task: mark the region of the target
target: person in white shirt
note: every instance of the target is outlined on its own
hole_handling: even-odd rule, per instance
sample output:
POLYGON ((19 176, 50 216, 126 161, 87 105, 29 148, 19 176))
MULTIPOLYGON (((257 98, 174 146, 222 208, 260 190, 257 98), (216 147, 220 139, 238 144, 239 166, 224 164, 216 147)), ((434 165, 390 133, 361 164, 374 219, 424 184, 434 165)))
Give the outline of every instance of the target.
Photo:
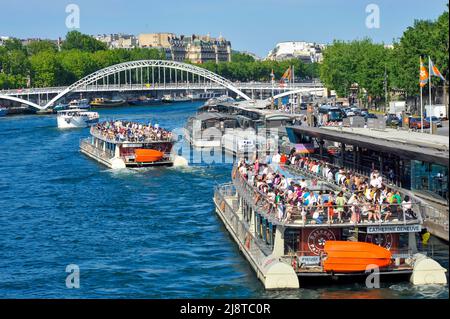
POLYGON ((302 179, 300 183, 299 183, 302 189, 308 188, 307 187, 308 185, 305 179, 302 179))
POLYGON ((280 163, 281 157, 281 156, 278 152, 274 154, 272 158, 272 163, 280 163))
POLYGON ((382 187, 383 180, 381 175, 379 175, 376 179, 376 187, 379 189, 383 188, 382 187))

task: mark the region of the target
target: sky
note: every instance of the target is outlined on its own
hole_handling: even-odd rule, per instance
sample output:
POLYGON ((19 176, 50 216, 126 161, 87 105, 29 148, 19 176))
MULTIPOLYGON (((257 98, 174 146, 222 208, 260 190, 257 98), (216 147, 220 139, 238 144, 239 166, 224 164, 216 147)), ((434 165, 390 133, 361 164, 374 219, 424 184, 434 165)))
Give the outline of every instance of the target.
POLYGON ((446 8, 447 0, 256 0, 74 0, 0 0, 0 36, 10 36, 22 38, 63 38, 70 29, 66 25, 66 5, 75 4, 80 8, 79 32, 90 34, 98 34, 121 33, 132 34, 160 32, 171 32, 177 34, 209 34, 214 37, 221 35, 231 42, 233 49, 252 52, 263 58, 278 42, 289 41, 304 41, 322 43, 331 43, 334 39, 350 40, 368 37, 374 41, 389 44, 400 37, 405 29, 413 24, 415 19, 436 19, 446 8), (373 11, 365 12, 369 4, 375 4, 379 9, 379 28, 370 28, 366 27, 366 21, 373 11))

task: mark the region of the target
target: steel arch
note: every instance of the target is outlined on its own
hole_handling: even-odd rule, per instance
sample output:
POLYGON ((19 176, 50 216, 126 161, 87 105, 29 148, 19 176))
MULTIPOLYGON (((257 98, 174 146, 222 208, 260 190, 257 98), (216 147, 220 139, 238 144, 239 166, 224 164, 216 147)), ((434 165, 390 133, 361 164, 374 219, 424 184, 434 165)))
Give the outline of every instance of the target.
POLYGON ((88 85, 100 79, 116 73, 142 67, 160 67, 172 69, 189 72, 208 79, 234 92, 247 100, 251 100, 248 96, 234 86, 232 82, 210 71, 191 64, 167 60, 140 60, 136 61, 126 62, 107 67, 97 71, 81 79, 69 86, 48 102, 43 108, 47 108, 55 103, 59 99, 76 88, 88 85))
POLYGON ((295 90, 289 91, 288 91, 281 93, 267 99, 268 100, 272 99, 273 98, 274 100, 279 98, 294 94, 308 92, 312 93, 313 92, 317 93, 318 92, 322 92, 325 90, 322 88, 303 88, 295 90))
POLYGON ((39 106, 38 104, 31 102, 30 101, 15 97, 11 96, 5 95, 0 94, 0 99, 4 99, 13 101, 28 105, 41 110, 47 108, 45 107, 39 106))

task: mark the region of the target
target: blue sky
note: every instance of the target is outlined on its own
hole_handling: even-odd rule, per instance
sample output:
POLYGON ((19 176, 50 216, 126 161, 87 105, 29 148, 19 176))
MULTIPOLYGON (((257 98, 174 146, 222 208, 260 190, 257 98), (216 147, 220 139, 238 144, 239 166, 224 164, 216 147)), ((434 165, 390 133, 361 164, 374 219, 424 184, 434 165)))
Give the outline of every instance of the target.
POLYGON ((278 42, 299 40, 324 43, 331 43, 333 39, 350 40, 367 36, 378 42, 391 43, 394 38, 400 37, 403 31, 417 19, 436 19, 446 8, 447 0, 265 0, 112 0, 0 0, 0 35, 25 38, 30 37, 52 38, 63 37, 69 31, 65 25, 66 16, 65 7, 72 2, 80 7, 80 31, 88 34, 111 33, 123 33, 136 34, 150 32, 169 32, 188 35, 194 33, 205 34, 210 33, 212 37, 221 34, 232 42, 233 49, 250 51, 264 57, 278 42), (380 29, 368 29, 365 25, 367 15, 366 6, 372 3, 380 7, 380 29))

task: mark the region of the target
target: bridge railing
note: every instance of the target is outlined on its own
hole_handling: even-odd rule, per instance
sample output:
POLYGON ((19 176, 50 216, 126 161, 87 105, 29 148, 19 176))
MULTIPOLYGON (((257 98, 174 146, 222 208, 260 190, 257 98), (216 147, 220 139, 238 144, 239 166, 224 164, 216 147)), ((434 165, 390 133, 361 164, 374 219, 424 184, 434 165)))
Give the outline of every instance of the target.
MULTIPOLYGON (((181 89, 185 90, 194 89, 225 89, 224 87, 214 82, 198 83, 194 83, 186 81, 182 82, 180 81, 176 83, 151 83, 129 84, 122 83, 120 84, 90 84, 76 89, 72 92, 103 91, 137 90, 168 89, 181 89)), ((232 82, 239 89, 259 90, 261 89, 266 90, 287 91, 302 88, 321 88, 323 87, 321 83, 309 82, 296 83, 281 87, 277 84, 272 85, 270 82, 232 82)), ((0 90, 0 94, 22 96, 26 95, 49 94, 55 94, 61 92, 67 88, 67 86, 62 86, 60 87, 30 88, 13 89, 5 90, 0 90)))

